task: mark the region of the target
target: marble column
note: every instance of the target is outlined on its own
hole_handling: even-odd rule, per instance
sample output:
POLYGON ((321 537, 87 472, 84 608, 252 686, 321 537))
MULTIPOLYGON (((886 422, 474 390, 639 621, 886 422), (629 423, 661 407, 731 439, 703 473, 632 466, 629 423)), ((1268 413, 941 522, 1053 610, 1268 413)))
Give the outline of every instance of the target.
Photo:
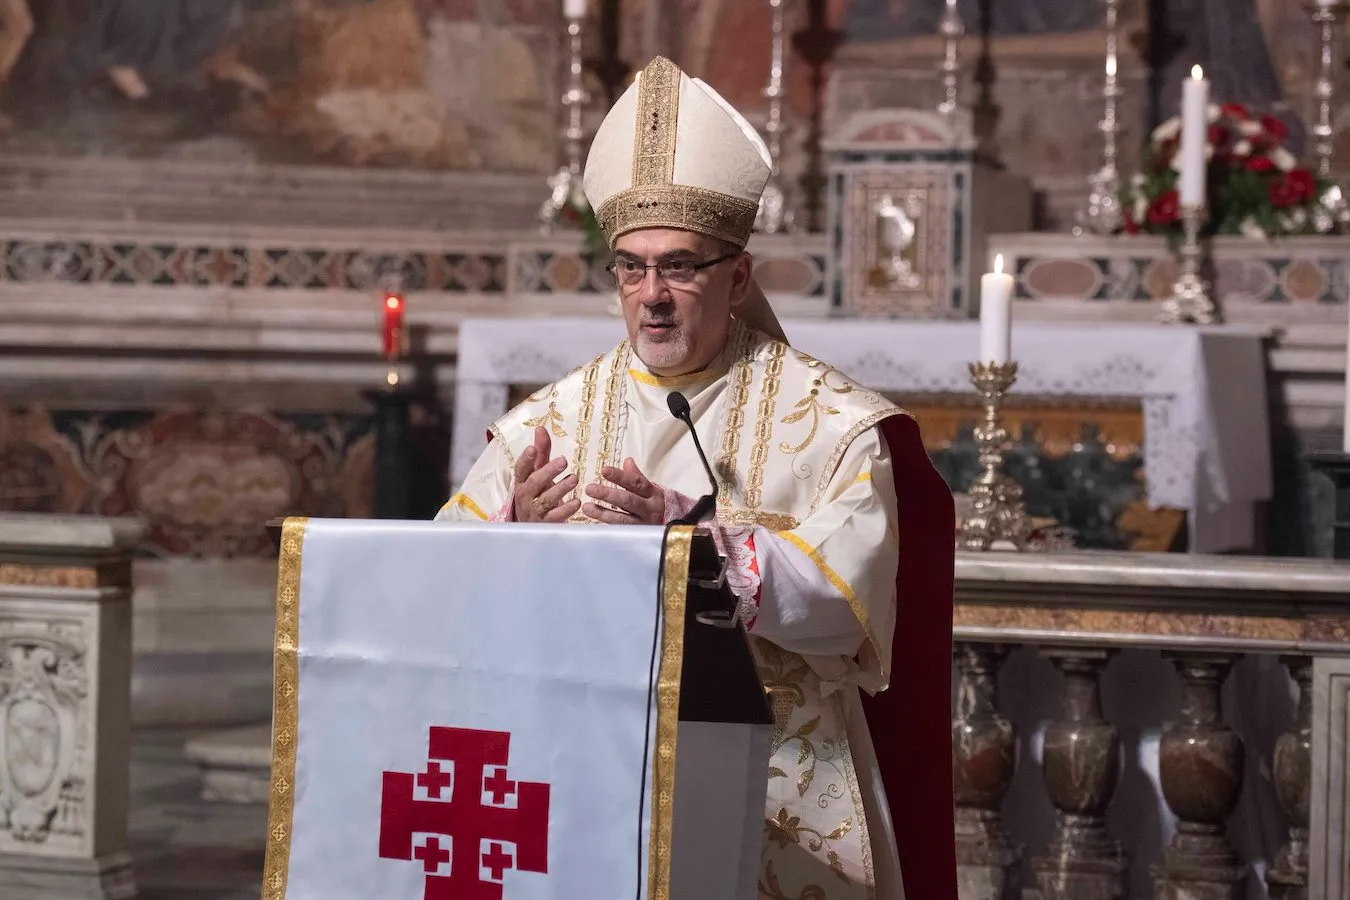
POLYGON ((1274 782, 1278 798, 1289 819, 1289 833, 1266 877, 1271 900, 1308 900, 1309 837, 1312 773, 1312 660, 1309 656, 1286 657, 1284 661, 1299 689, 1299 697, 1296 720, 1292 728, 1278 738, 1274 753, 1274 782))
POLYGON ((1163 734, 1159 752, 1160 779, 1164 797, 1172 813, 1178 818, 1177 834, 1164 852, 1162 864, 1153 867, 1155 900, 1234 900, 1241 896, 1244 868, 1227 839, 1225 821, 1236 807, 1243 779, 1243 742, 1240 736, 1221 721, 1220 690, 1235 658, 1231 653, 1169 653, 1183 681, 1180 720, 1163 734))
POLYGON ((958 673, 957 697, 952 736, 959 900, 1000 900, 1021 896, 1016 872, 1022 850, 1011 843, 1003 824, 1000 807, 1016 770, 1016 740, 1012 724, 998 710, 997 673, 1009 649, 1000 645, 962 642, 955 647, 954 656, 958 673))
POLYGON ((0 891, 4 900, 111 900, 136 896, 126 837, 129 792, 131 628, 131 556, 143 533, 140 524, 130 520, 89 517, 0 514, 0 736, 0 891))
POLYGON ((1106 827, 1105 815, 1112 798, 1120 773, 1120 741, 1117 729, 1101 716, 1100 679, 1112 651, 1077 648, 1042 651, 1064 675, 1065 687, 1062 717, 1046 729, 1043 752, 1043 768, 1047 790, 1056 809, 1056 829, 1044 854, 1033 859, 1032 868, 1043 900, 1115 900, 1124 896, 1125 855, 1106 827))

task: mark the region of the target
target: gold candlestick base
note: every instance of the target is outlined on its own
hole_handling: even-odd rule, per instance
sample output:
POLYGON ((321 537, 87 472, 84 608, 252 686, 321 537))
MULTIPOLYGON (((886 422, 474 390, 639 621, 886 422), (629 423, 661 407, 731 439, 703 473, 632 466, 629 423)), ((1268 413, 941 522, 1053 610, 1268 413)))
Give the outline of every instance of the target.
POLYGON ((972 363, 969 367, 972 383, 984 399, 984 421, 975 428, 981 470, 970 490, 971 510, 961 526, 958 542, 959 549, 982 551, 1001 545, 1008 545, 1020 551, 1041 549, 1031 538, 1032 524, 1025 511, 1020 486, 1003 471, 1007 434, 1001 423, 1003 397, 1015 381, 1018 367, 1017 362, 1002 363, 972 363))
POLYGON ((1210 287, 1202 273, 1202 249, 1198 235, 1207 211, 1204 205, 1182 206, 1183 241, 1178 251, 1179 261, 1179 274, 1174 284, 1172 296, 1163 304, 1161 322, 1165 324, 1214 324, 1221 320, 1219 311, 1211 295, 1210 287))

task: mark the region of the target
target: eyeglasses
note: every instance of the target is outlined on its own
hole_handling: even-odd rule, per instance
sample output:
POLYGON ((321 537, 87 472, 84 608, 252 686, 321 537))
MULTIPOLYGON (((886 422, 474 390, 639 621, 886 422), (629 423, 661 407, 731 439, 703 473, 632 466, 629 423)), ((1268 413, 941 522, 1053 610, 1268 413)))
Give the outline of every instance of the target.
POLYGON ((701 262, 685 258, 679 258, 648 265, 631 258, 620 257, 605 267, 615 279, 616 283, 624 287, 635 287, 644 281, 648 270, 655 269, 659 278, 668 284, 687 284, 693 282, 698 272, 728 260, 739 257, 740 251, 701 262))

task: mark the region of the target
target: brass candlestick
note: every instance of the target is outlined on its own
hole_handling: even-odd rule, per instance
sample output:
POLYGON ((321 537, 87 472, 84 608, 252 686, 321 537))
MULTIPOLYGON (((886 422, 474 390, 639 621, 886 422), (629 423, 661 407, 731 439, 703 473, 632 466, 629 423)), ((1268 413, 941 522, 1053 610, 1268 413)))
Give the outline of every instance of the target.
POLYGON ((969 550, 988 550, 998 544, 1010 544, 1017 550, 1037 549, 1031 540, 1032 525, 1025 511, 1020 486, 1004 472, 1004 449, 1008 434, 1000 421, 1004 396, 1016 380, 1018 366, 1016 362, 1002 363, 972 363, 969 367, 972 382, 984 400, 984 420, 975 430, 981 470, 970 490, 972 508, 962 525, 958 541, 959 548, 969 550))
POLYGON ((1115 233, 1122 220, 1122 212, 1119 200, 1120 179, 1117 164, 1117 141, 1119 130, 1116 105, 1123 93, 1119 83, 1118 16, 1122 0, 1105 0, 1106 50, 1103 89, 1104 114, 1097 127, 1103 136, 1103 161, 1101 167, 1089 177, 1090 192, 1086 207, 1079 212, 1077 223, 1073 230, 1075 234, 1091 233, 1101 235, 1115 233))
POLYGON ((1182 206, 1183 240, 1178 252, 1179 262, 1179 274, 1174 284, 1172 296, 1162 305, 1162 324, 1213 324, 1219 321, 1219 313, 1201 271, 1202 251, 1199 239, 1199 231, 1207 211, 1204 205, 1182 206))
POLYGON ((939 23, 939 34, 943 37, 944 56, 940 68, 942 75, 943 98, 938 107, 938 112, 945 116, 952 116, 960 107, 960 85, 959 44, 966 30, 958 8, 957 0, 945 0, 943 15, 939 23))
POLYGON ((569 59, 567 87, 561 99, 565 123, 561 132, 562 143, 565 149, 565 160, 560 169, 546 181, 551 192, 540 208, 539 217, 542 232, 549 235, 558 224, 564 210, 570 206, 576 207, 585 202, 582 187, 583 161, 583 108, 590 98, 583 81, 583 18, 568 18, 566 28, 569 39, 569 59))
POLYGON ((756 230, 769 234, 794 231, 794 215, 788 204, 781 173, 783 133, 785 128, 783 117, 783 102, 785 94, 784 63, 784 0, 769 0, 772 16, 772 31, 770 76, 764 95, 769 101, 768 116, 764 131, 771 162, 770 176, 762 192, 755 225, 756 230))

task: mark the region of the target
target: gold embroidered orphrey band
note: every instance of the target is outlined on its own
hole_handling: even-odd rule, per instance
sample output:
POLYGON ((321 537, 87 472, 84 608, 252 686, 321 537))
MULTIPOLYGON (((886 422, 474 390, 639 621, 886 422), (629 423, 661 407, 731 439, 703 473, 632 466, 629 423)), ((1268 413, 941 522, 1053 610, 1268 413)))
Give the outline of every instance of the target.
POLYGON ((675 793, 676 743, 678 729, 680 690, 684 648, 684 627, 690 554, 693 526, 673 526, 667 532, 663 558, 662 625, 662 652, 657 685, 657 744, 652 759, 651 827, 649 842, 649 884, 648 897, 652 900, 669 900, 670 851, 673 832, 673 802, 675 793))
POLYGON ((307 518, 287 518, 283 525, 278 567, 274 661, 274 695, 272 765, 262 900, 283 900, 286 894, 291 847, 296 759, 296 737, 298 730, 298 640, 301 561, 307 518))

